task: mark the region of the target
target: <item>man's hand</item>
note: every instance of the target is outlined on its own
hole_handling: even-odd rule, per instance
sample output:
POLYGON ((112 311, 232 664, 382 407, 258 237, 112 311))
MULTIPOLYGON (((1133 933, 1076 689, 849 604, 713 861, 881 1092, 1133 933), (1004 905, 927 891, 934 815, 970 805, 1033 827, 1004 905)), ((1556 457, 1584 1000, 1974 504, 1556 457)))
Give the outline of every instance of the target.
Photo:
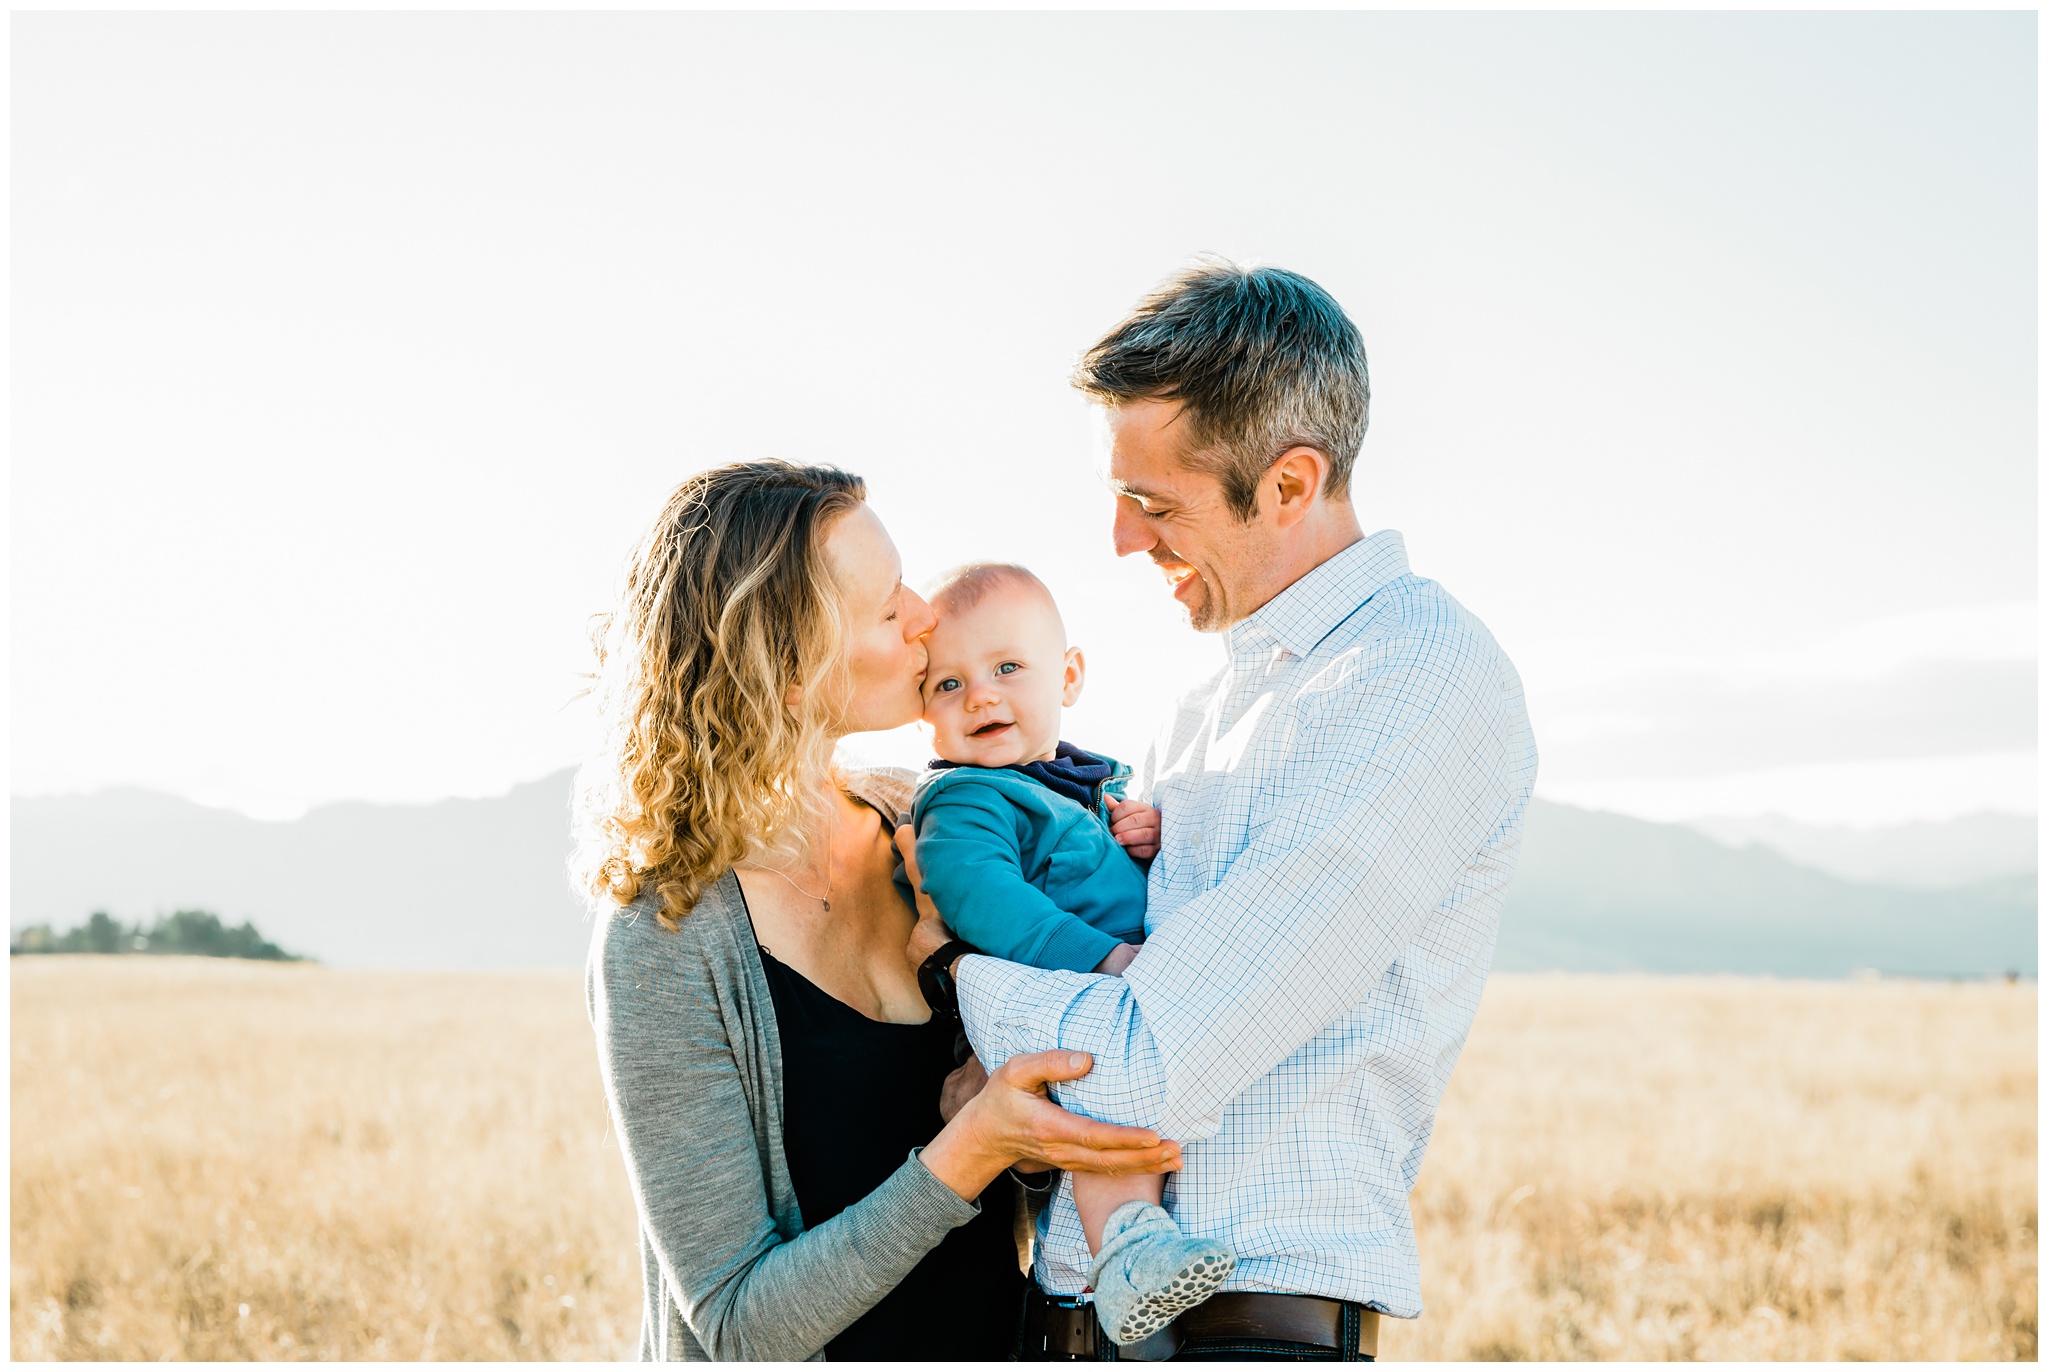
POLYGON ((1112 818, 1111 835, 1135 860, 1148 860, 1157 854, 1160 836, 1160 813, 1157 808, 1146 803, 1110 798, 1109 803, 1112 818))
POLYGON ((942 1121, 950 1122, 968 1102, 978 1095, 988 1079, 988 1074, 977 1056, 970 1054, 966 1061, 947 1076, 942 1087, 940 1110, 942 1121))
POLYGON ((953 935, 944 923, 931 899, 922 888, 920 871, 915 856, 915 834, 912 826, 904 825, 897 829, 895 836, 898 849, 905 866, 907 878, 916 894, 918 918, 906 948, 906 955, 912 970, 920 969, 925 960, 951 940, 953 935))

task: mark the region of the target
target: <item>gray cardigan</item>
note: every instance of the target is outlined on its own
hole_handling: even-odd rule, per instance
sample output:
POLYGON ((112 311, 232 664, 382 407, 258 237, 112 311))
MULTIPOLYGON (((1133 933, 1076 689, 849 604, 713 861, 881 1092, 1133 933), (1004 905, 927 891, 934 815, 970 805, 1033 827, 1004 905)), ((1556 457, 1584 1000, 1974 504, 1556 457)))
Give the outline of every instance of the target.
MULTIPOLYGON (((804 1227, 783 1150, 781 1052, 772 1001, 736 877, 728 870, 703 895, 674 933, 658 924, 651 894, 596 921, 586 975, 587 1004, 596 1034, 603 1083, 638 1211, 644 1294, 641 1360, 823 1360, 823 1346, 895 1287, 952 1230, 980 1212, 937 1179, 913 1153, 877 1190, 814 1230, 804 1227)), ((893 768, 849 774, 849 790, 893 820, 908 808, 910 775, 893 768)))

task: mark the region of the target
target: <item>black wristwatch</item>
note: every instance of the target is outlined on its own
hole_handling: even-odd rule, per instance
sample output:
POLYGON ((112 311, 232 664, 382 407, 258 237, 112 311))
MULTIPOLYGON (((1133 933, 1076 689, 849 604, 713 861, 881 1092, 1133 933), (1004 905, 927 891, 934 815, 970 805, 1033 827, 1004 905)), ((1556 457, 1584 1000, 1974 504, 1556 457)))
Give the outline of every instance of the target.
POLYGON ((959 1018, 958 994, 950 966, 961 956, 977 953, 977 949, 962 940, 955 939, 949 941, 925 960, 918 970, 917 978, 921 993, 936 1016, 959 1018))

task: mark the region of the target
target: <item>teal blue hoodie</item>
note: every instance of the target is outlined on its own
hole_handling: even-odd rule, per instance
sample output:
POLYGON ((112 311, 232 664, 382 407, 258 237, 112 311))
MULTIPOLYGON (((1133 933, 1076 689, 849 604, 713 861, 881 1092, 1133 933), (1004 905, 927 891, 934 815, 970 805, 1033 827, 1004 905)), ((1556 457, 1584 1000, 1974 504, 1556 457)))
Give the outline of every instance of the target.
POLYGON ((1110 835, 1105 796, 1121 799, 1130 771, 1122 766, 1098 790, 1094 807, 1084 806, 1015 770, 963 766, 925 772, 914 793, 912 819, 924 888, 955 935, 992 956, 1047 969, 1089 972, 1119 943, 1143 940, 1147 881, 1141 868, 1110 835))

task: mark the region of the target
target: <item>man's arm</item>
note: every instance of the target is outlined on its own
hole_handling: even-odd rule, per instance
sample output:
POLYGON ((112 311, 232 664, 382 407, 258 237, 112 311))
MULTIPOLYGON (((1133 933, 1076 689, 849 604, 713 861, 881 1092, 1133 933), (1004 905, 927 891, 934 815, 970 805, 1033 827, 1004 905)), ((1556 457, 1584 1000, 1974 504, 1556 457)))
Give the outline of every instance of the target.
POLYGON ((1147 1122, 1183 1142, 1212 1135, 1228 1102, 1362 1001, 1442 899, 1512 800, 1508 763, 1511 723, 1495 681, 1469 661, 1456 673, 1408 659, 1369 672, 1367 681, 1305 696, 1293 733, 1313 749, 1283 772, 1276 804, 1220 884, 1159 922, 1122 979, 1042 972, 979 957, 961 960, 958 980, 963 1017, 977 1049, 991 1066, 1014 1054, 1056 1046, 1094 1053, 1095 1071, 1060 1090, 1062 1105, 1097 1118, 1147 1122))

